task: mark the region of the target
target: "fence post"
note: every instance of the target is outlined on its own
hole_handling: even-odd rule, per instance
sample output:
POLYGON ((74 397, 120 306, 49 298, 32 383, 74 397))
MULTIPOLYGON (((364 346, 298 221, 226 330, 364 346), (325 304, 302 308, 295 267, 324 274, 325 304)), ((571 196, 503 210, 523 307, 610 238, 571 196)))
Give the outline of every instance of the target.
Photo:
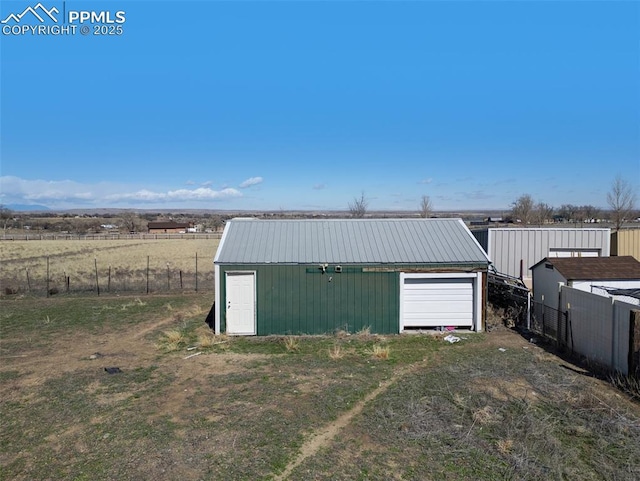
POLYGON ((571 352, 572 354, 574 350, 573 335, 572 329, 571 314, 571 307, 570 303, 567 303, 566 319, 567 325, 567 329, 570 341, 571 341, 571 352))
POLYGON ((617 334, 618 336, 618 326, 616 320, 616 314, 617 308, 615 300, 612 296, 611 299, 611 349, 610 364, 611 368, 615 371, 620 371, 619 367, 617 364, 617 357, 616 355, 619 348, 617 334))
POLYGON ((95 271, 96 285, 97 293, 98 297, 100 295, 99 282, 98 274, 97 261, 97 257, 94 258, 95 271))
POLYGON ((526 327, 527 325, 527 331, 531 331, 531 293, 529 290, 527 293, 527 322, 526 327))
POLYGON ((26 268, 26 274, 27 282, 28 292, 32 291, 31 290, 30 279, 29 273, 29 269, 27 268, 26 268))
POLYGON ((198 255, 196 251, 195 258, 195 290, 197 293, 198 289, 198 255))
POLYGON ((148 255, 147 257, 147 261, 146 278, 146 293, 149 294, 149 262, 150 257, 148 255))
POLYGON ((630 310, 629 327, 629 339, 628 362, 628 375, 640 380, 640 310, 630 310))
POLYGON ((46 273, 46 297, 49 297, 50 287, 49 282, 50 284, 50 274, 49 267, 50 267, 49 263, 50 259, 48 255, 46 265, 47 266, 46 273))

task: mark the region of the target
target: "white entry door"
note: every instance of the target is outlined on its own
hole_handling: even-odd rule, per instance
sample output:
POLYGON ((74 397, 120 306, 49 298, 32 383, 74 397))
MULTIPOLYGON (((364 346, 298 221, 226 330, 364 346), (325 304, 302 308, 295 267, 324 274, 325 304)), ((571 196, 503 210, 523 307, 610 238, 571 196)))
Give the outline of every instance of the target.
POLYGON ((242 335, 256 335, 255 288, 255 272, 226 272, 226 331, 229 334, 242 335))

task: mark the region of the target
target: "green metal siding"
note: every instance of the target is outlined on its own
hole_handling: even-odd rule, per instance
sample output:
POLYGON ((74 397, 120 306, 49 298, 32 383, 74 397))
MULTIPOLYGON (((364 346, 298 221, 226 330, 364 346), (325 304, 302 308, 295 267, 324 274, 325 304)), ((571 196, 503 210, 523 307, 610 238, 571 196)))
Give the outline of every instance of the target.
MULTIPOLYGON (((343 273, 337 273, 332 266, 323 274, 317 265, 272 265, 257 264, 220 265, 220 325, 222 333, 226 331, 226 314, 224 309, 226 296, 225 271, 256 271, 256 319, 257 335, 329 334, 340 328, 353 333, 368 326, 373 333, 384 334, 399 333, 399 272, 403 270, 427 272, 434 268, 415 266, 386 266, 377 270, 376 266, 343 266, 343 273)), ((476 267, 486 269, 486 265, 476 267)))
MULTIPOLYGON (((225 305, 226 291, 224 280, 226 271, 256 271, 256 313, 257 335, 316 334, 332 333, 339 328, 353 332, 369 326, 374 333, 397 333, 399 313, 399 274, 395 272, 379 272, 363 273, 361 269, 349 269, 343 273, 336 273, 332 270, 322 274, 318 266, 282 265, 220 265, 221 307, 225 305)), ((226 331, 225 310, 221 309, 221 331, 226 331)))

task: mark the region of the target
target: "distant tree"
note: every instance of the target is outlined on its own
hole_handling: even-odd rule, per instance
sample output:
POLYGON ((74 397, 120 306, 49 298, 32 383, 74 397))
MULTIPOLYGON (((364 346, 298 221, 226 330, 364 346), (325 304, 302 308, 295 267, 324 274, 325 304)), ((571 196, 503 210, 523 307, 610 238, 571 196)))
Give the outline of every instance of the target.
POLYGON ((126 232, 136 232, 141 224, 141 220, 140 216, 136 213, 132 211, 125 211, 120 214, 120 220, 122 228, 126 230, 126 232))
POLYGON ((524 194, 517 199, 512 205, 512 215, 514 219, 519 219, 522 223, 527 224, 531 223, 533 218, 534 210, 534 201, 530 194, 524 194))
POLYGON ((421 199, 420 205, 419 208, 419 213, 422 218, 427 218, 431 216, 432 212, 432 204, 430 199, 428 195, 423 195, 421 199))
POLYGON ((553 219, 553 214, 554 210, 552 206, 542 202, 536 204, 534 209, 532 213, 533 218, 537 224, 542 225, 549 221, 553 219))
POLYGON ((9 220, 13 218, 13 211, 4 206, 5 205, 0 204, 0 219, 2 220, 3 224, 3 232, 7 233, 6 232, 7 224, 9 220))
POLYGON ((363 191, 360 197, 354 198, 353 202, 349 202, 349 211, 352 217, 359 218, 363 218, 366 214, 369 202, 365 195, 363 191))
POLYGON ((636 198, 631 185, 627 181, 623 179, 621 175, 617 175, 612 184, 610 192, 607 195, 607 202, 611 210, 611 219, 615 226, 616 231, 620 229, 625 219, 630 219, 633 212, 636 198))
POLYGON ((562 204, 556 211, 558 216, 563 220, 568 222, 572 221, 574 212, 575 212, 576 208, 577 207, 571 204, 562 204))
POLYGON ((597 219, 600 213, 600 210, 594 206, 590 205, 585 205, 580 207, 581 211, 584 213, 584 219, 590 222, 591 221, 597 219))

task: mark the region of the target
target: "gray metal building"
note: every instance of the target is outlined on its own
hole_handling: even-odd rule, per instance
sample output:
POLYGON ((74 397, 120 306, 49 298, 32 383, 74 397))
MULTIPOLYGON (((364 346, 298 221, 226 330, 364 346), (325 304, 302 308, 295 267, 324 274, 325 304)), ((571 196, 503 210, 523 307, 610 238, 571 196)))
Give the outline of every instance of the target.
POLYGON ((610 253, 610 228, 523 228, 488 228, 471 231, 487 254, 493 265, 499 272, 521 278, 530 286, 532 278, 531 267, 538 262, 546 257, 552 258, 563 257, 608 257, 610 253))
POLYGON ((321 334, 343 329, 354 332, 368 326, 374 333, 396 333, 411 329, 423 329, 452 326, 479 330, 483 326, 488 258, 461 219, 348 219, 326 220, 277 220, 233 219, 227 223, 214 261, 216 289, 215 314, 215 331, 239 335, 293 334, 321 334))

